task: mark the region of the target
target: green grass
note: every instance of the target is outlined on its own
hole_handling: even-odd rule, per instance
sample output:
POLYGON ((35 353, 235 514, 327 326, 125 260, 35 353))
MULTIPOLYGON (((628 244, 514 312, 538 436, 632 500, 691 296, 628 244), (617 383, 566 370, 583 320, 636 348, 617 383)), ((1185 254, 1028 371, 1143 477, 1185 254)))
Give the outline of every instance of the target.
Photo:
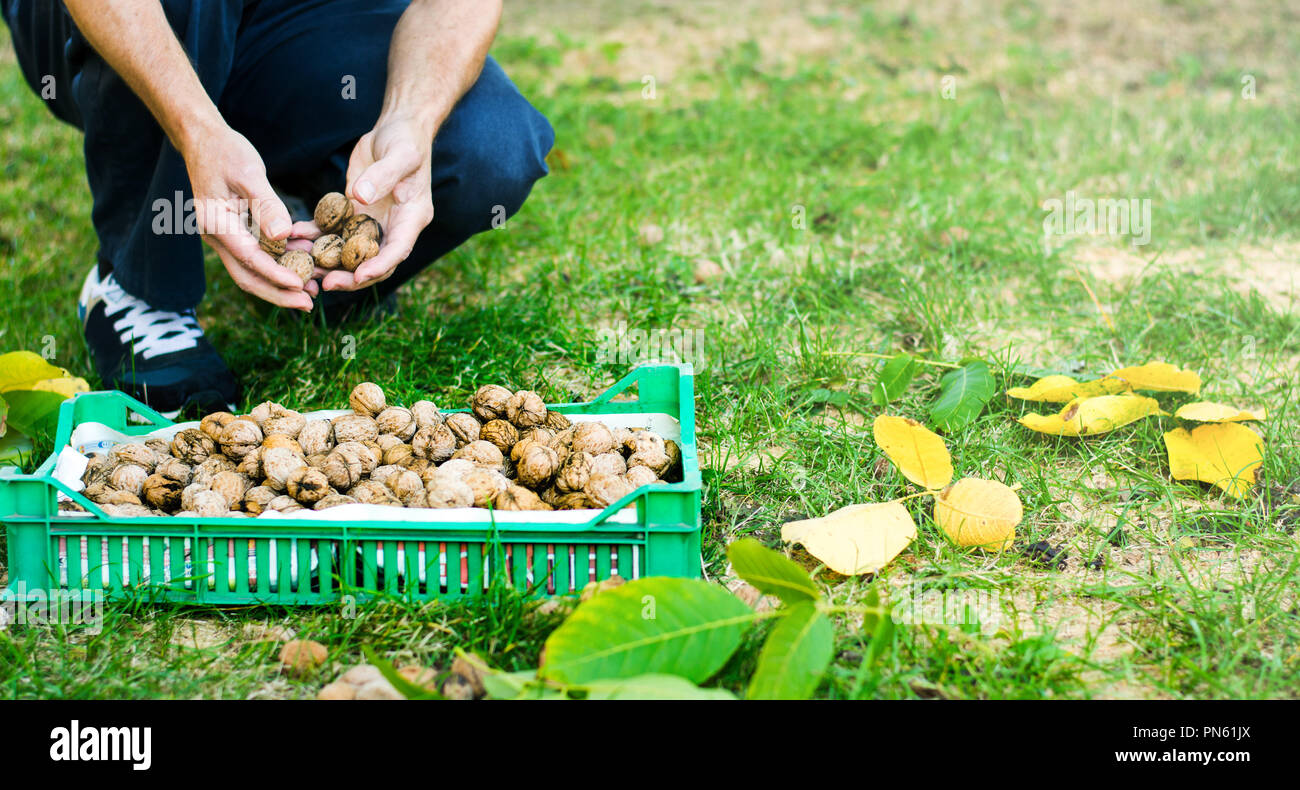
MULTIPOLYGON (((994 596, 999 616, 992 628, 900 624, 895 649, 870 673, 858 671, 866 637, 848 619, 838 622, 839 652, 820 697, 1293 697, 1300 686, 1300 614, 1295 610, 1297 453, 1298 306, 1274 297, 1239 282, 1232 255, 1267 244, 1295 244, 1300 221, 1296 94, 1276 89, 1254 102, 1237 99, 1237 69, 1206 52, 1145 69, 1136 87, 1111 95, 1049 89, 1053 78, 1088 66, 1053 39, 1048 19, 990 3, 1007 22, 1004 67, 976 69, 996 48, 968 49, 953 28, 872 11, 836 13, 812 22, 842 43, 834 53, 788 59, 761 34, 703 60, 691 58, 645 102, 632 56, 593 31, 560 36, 526 24, 500 38, 493 53, 556 126, 560 153, 520 215, 439 262, 403 293, 398 316, 335 328, 254 308, 210 259, 208 296, 200 311, 215 343, 243 379, 247 406, 269 398, 302 408, 338 405, 357 381, 376 380, 399 402, 427 396, 448 407, 487 381, 536 389, 553 402, 591 397, 627 371, 599 357, 601 327, 700 331, 696 408, 706 480, 704 561, 711 578, 724 574, 726 543, 748 534, 776 547, 781 523, 855 502, 885 500, 912 491, 881 459, 870 435, 875 354, 920 348, 941 361, 984 355, 1007 386, 1025 366, 1100 374, 1118 365, 1164 359, 1201 371, 1207 399, 1270 408, 1262 482, 1243 503, 1220 499, 1210 487, 1170 482, 1160 433, 1174 423, 1157 418, 1087 441, 1037 436, 1015 424, 1027 405, 998 396, 977 422, 947 438, 960 474, 1019 482, 1026 511, 1019 542, 1048 541, 1069 553, 1066 571, 1036 567, 1020 551, 989 558, 945 543, 921 499, 909 502, 921 536, 881 577, 897 597, 910 588, 994 596), (1135 197, 1152 201, 1152 244, 1136 249, 1120 238, 1100 242, 1153 263, 1143 277, 1110 278, 1077 259, 1088 240, 1044 251, 1041 202, 1072 190, 1094 198, 1135 197), (700 257, 722 263, 726 275, 697 284, 692 273, 700 257), (663 243, 643 246, 637 232, 649 222, 665 229, 663 243), (938 78, 958 74, 957 99, 941 99, 938 78), (946 244, 939 235, 954 225, 970 231, 968 241, 946 244), (1210 264, 1188 268, 1175 255, 1199 249, 1210 264), (563 66, 574 56, 602 65, 591 72, 563 66), (758 465, 757 453, 775 449, 782 461, 758 465), (1104 315, 1075 275, 1077 265, 1104 315), (791 224, 801 206, 807 227, 791 224)), ((336 612, 256 608, 219 611, 111 607, 103 634, 22 628, 0 633, 0 695, 25 697, 312 696, 322 682, 277 674, 274 646, 241 637, 245 623, 278 622, 329 646, 337 667, 359 662, 364 643, 393 658, 446 666, 455 647, 476 650, 505 669, 532 667, 557 619, 504 592, 496 606, 383 604, 341 619, 336 612), (202 650, 174 645, 176 629, 197 619, 229 638, 202 650)), ((93 379, 72 304, 95 247, 77 133, 50 119, 9 58, 0 62, 0 134, 6 153, 0 188, 0 349, 39 349, 53 336, 60 365, 93 379)), ((922 418, 937 389, 938 371, 925 374, 890 412, 922 418)), ((761 641, 751 639, 715 682, 742 691, 761 641)), ((862 602, 868 583, 821 573, 836 603, 862 602)), ((1241 24, 1268 27, 1268 18, 1241 14, 1241 24)))

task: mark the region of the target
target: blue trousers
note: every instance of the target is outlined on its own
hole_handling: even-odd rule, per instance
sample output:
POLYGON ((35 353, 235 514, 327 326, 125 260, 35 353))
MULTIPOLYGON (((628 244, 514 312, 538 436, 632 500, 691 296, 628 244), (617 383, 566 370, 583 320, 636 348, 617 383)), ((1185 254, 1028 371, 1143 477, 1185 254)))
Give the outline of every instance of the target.
MULTIPOLYGON (((162 0, 166 14, 202 82, 230 126, 250 140, 262 156, 273 186, 312 205, 324 192, 344 190, 347 161, 357 139, 372 128, 382 105, 391 33, 410 0, 162 0)), ((82 129, 101 270, 111 269, 125 290, 158 308, 179 311, 196 306, 205 292, 202 240, 192 233, 157 232, 158 206, 192 198, 185 163, 143 103, 83 38, 60 3, 53 0, 1 0, 23 74, 39 96, 53 79, 54 97, 45 99, 56 116, 82 129)), ((381 298, 433 261, 520 208, 536 180, 548 173, 544 159, 555 139, 551 125, 519 92, 494 60, 488 59, 478 80, 459 102, 435 137, 432 164, 433 221, 392 277, 369 290, 381 298)))

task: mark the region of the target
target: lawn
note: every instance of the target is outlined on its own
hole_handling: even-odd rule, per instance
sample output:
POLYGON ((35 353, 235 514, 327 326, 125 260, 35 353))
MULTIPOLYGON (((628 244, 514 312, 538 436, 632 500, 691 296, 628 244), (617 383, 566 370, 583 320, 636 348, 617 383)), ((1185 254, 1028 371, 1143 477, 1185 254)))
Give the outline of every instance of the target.
MULTIPOLYGON (((1300 682, 1298 406, 1293 395, 1300 367, 1300 31, 1296 10, 1282 2, 1135 1, 1087 8, 1066 2, 944 2, 909 11, 901 3, 629 3, 579 1, 510 6, 493 54, 557 129, 550 171, 519 215, 437 263, 402 292, 397 315, 334 327, 253 306, 211 256, 202 323, 244 384, 247 408, 269 398, 301 409, 336 407, 364 379, 382 383, 393 400, 459 405, 484 382, 536 389, 550 402, 589 399, 625 374, 631 362, 607 354, 610 329, 691 337, 705 491, 704 572, 727 582, 726 545, 746 535, 776 548, 784 522, 917 491, 886 464, 872 438, 871 421, 882 412, 925 419, 946 367, 930 365, 900 400, 883 409, 870 398, 882 357, 905 350, 939 363, 987 359, 1001 389, 977 421, 945 435, 959 474, 1017 482, 1026 512, 1013 550, 997 555, 961 549, 944 539, 923 499, 908 500, 920 536, 874 580, 892 602, 920 594, 989 604, 979 622, 900 623, 882 661, 862 670, 868 636, 851 615, 836 618, 836 656, 816 696, 833 698, 1296 697, 1300 682), (1249 496, 1237 501, 1210 486, 1172 481, 1161 435, 1178 423, 1160 416, 1087 440, 1041 436, 1015 422, 1038 407, 1000 394, 1048 370, 1088 379, 1156 359, 1201 372, 1204 399, 1267 409, 1265 463, 1249 496), (1150 209, 1147 244, 1132 234, 1045 236, 1044 203, 1069 196, 1137 201, 1150 209), (1024 548, 1043 541, 1064 552, 1064 565, 1037 562, 1024 548)), ((282 676, 268 629, 322 641, 337 669, 361 662, 363 645, 393 659, 445 667, 459 647, 510 670, 536 666, 545 637, 562 619, 504 590, 490 604, 376 605, 342 618, 336 610, 109 608, 102 634, 36 628, 0 631, 0 697, 313 697, 323 681, 282 676)), ((56 349, 56 363, 96 383, 75 315, 75 293, 96 250, 78 133, 52 119, 23 82, 8 47, 0 55, 0 305, 0 351, 56 349)), ((756 634, 710 684, 742 692, 759 650, 756 634)), ((861 604, 873 579, 815 573, 836 605, 861 604)))

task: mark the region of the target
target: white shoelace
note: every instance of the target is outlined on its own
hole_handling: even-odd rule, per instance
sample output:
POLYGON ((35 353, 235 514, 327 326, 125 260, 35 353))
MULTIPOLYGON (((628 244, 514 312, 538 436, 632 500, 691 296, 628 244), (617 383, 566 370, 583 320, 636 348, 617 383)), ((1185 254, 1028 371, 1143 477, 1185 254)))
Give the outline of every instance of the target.
POLYGON ((141 300, 126 293, 110 274, 98 284, 97 295, 105 301, 105 315, 111 317, 125 310, 125 314, 112 323, 123 344, 134 347, 134 352, 146 359, 162 354, 186 350, 195 347, 203 332, 192 312, 178 313, 155 309, 141 300))

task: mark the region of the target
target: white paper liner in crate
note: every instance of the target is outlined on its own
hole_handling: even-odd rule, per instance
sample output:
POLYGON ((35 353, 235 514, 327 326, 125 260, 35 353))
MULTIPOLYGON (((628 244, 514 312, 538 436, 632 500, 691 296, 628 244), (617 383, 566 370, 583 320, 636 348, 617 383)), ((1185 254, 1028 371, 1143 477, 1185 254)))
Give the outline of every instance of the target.
MULTIPOLYGON (((531 523, 541 520, 551 524, 586 524, 599 510, 591 509, 538 512, 487 511, 481 508, 398 508, 358 503, 317 511, 303 509, 290 514, 269 510, 255 518, 262 521, 280 519, 395 523, 446 522, 486 525, 492 523, 531 523)), ((151 438, 171 439, 177 432, 198 426, 198 422, 179 423, 142 435, 127 435, 98 422, 85 422, 74 428, 68 445, 60 450, 52 476, 74 491, 81 492, 89 452, 105 452, 120 443, 142 443, 151 438)), ((672 440, 680 440, 680 422, 665 414, 630 413, 598 415, 568 415, 573 422, 600 421, 612 427, 646 428, 672 440)), ((130 567, 127 561, 127 545, 124 536, 120 544, 122 567, 128 571, 124 583, 130 585, 148 583, 150 575, 150 546, 157 538, 147 540, 143 548, 143 568, 130 567)), ((191 538, 183 538, 185 563, 182 573, 186 590, 194 588, 191 538)), ((99 571, 104 585, 109 585, 108 557, 116 551, 117 543, 110 535, 105 540, 99 571)), ((270 542, 268 564, 271 589, 278 590, 278 543, 270 542)), ((607 518, 606 524, 634 524, 638 522, 634 503, 607 518)), ((612 571, 631 579, 638 575, 639 551, 634 546, 632 569, 617 568, 617 554, 611 549, 612 571)), ((418 542, 419 583, 433 583, 425 574, 432 564, 426 562, 425 542, 418 542)), ((59 580, 65 586, 68 581, 66 539, 60 539, 59 580)), ((299 583, 297 539, 291 539, 290 584, 299 583)), ((250 544, 247 556, 250 591, 258 585, 254 550, 250 544)), ((176 578, 171 564, 170 538, 163 538, 165 580, 176 578)), ((83 578, 91 574, 87 537, 81 537, 81 558, 85 565, 77 571, 83 578)), ((303 414, 307 419, 328 419, 352 412, 348 410, 322 410, 303 414)), ((446 553, 439 551, 439 586, 449 585, 446 553)), ((236 558, 228 553, 225 561, 229 570, 229 589, 236 588, 236 558)), ((405 548, 399 545, 396 558, 399 579, 406 577, 405 548)), ((461 549, 461 588, 467 587, 466 552, 461 549)), ((317 548, 313 545, 308 579, 315 576, 318 565, 317 548)), ((382 544, 376 551, 377 572, 384 571, 384 553, 382 544)), ((577 578, 575 555, 569 555, 570 578, 577 578)), ((596 550, 593 546, 588 552, 589 569, 594 569, 596 550)), ((214 546, 208 545, 207 567, 215 561, 214 546)), ((80 517, 81 512, 60 510, 59 516, 80 517)), ((214 539, 234 549, 235 539, 214 539)), ((527 582, 533 583, 532 561, 528 563, 527 582)), ((484 563, 485 584, 491 573, 486 557, 484 563)), ((556 561, 553 551, 548 549, 548 568, 556 561)), ((208 573, 207 587, 215 590, 215 581, 208 573)), ((58 495, 60 502, 71 501, 61 490, 58 495)))

